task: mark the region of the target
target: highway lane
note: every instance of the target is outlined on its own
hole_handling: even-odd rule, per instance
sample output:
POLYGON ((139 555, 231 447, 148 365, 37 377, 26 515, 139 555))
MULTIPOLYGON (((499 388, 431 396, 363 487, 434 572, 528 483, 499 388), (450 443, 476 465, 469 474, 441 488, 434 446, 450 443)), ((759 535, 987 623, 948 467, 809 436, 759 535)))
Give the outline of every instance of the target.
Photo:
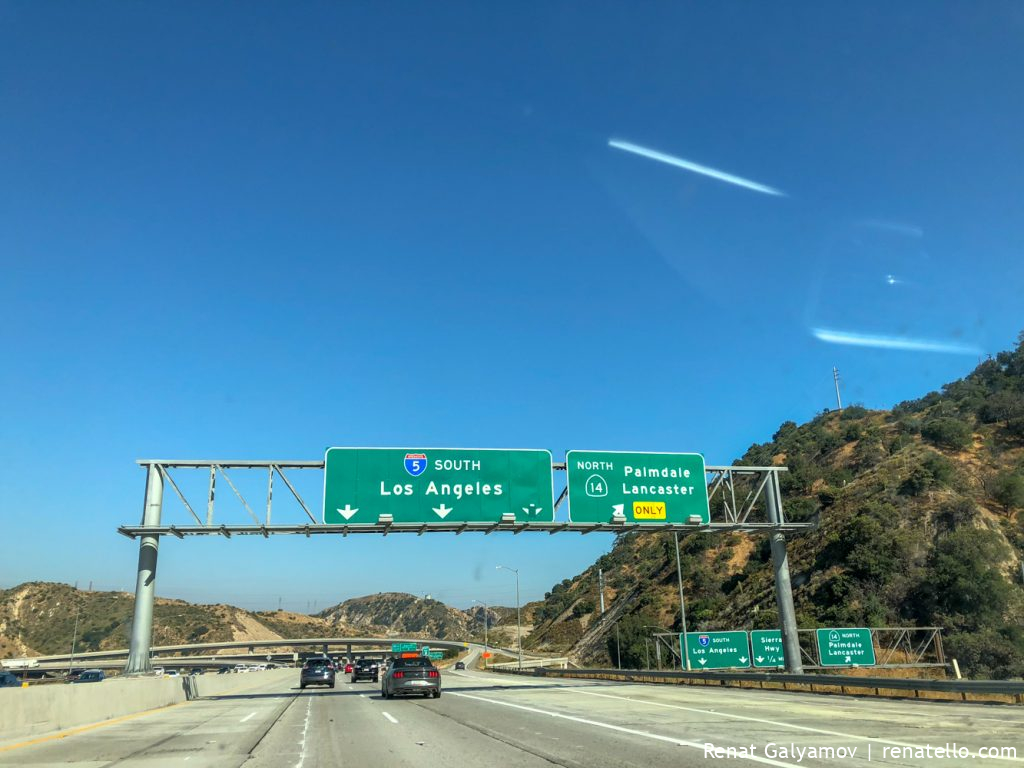
POLYGON ((1015 760, 985 760, 990 765, 1024 765, 1024 710, 1013 707, 867 699, 807 694, 530 678, 472 671, 443 673, 445 691, 440 699, 382 699, 374 683, 350 684, 341 676, 335 689, 297 689, 297 669, 271 673, 253 689, 185 704, 55 741, 0 752, 0 765, 47 766, 224 766, 313 768, 319 766, 552 766, 607 768, 614 766, 707 765, 705 741, 723 747, 755 746, 750 757, 730 762, 738 765, 824 766, 865 764, 871 747, 871 762, 899 766, 977 765, 979 747, 1011 747, 1021 752, 1015 760), (939 746, 954 742, 971 752, 966 758, 883 758, 882 749, 939 746), (817 759, 808 753, 779 755, 792 744, 799 749, 830 747, 856 751, 852 758, 817 759))

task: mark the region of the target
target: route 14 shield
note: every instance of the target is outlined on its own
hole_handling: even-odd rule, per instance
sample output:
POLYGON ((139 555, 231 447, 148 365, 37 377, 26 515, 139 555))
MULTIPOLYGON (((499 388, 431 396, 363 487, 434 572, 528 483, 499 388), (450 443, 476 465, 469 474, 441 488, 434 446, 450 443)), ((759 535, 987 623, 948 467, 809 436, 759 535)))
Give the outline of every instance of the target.
POLYGON ((427 456, 423 453, 406 453, 404 460, 404 466, 406 470, 411 476, 416 477, 420 476, 427 469, 427 456))

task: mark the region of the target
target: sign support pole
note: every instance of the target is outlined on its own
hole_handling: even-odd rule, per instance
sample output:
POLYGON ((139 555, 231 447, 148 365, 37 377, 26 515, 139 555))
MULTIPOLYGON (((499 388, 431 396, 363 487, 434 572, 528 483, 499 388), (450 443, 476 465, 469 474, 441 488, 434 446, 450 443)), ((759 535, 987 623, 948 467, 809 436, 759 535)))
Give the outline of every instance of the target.
POLYGON ((683 645, 683 663, 687 671, 691 671, 691 664, 689 656, 687 638, 687 627, 684 592, 678 532, 674 532, 674 539, 680 602, 683 645))
MULTIPOLYGON (((782 637, 786 672, 792 674, 802 674, 803 670, 788 561, 784 534, 775 530, 770 535, 771 548, 776 587, 776 597, 782 637)), ((772 524, 781 524, 781 504, 777 473, 771 471, 768 476, 764 494, 769 519, 772 524)))
MULTIPOLYGON (((131 633, 129 654, 124 671, 126 675, 144 674, 151 671, 151 648, 153 616, 159 535, 143 535, 140 542, 134 612, 131 633)), ((146 493, 143 520, 143 526, 160 526, 163 489, 163 480, 160 466, 151 462, 148 466, 146 493)))

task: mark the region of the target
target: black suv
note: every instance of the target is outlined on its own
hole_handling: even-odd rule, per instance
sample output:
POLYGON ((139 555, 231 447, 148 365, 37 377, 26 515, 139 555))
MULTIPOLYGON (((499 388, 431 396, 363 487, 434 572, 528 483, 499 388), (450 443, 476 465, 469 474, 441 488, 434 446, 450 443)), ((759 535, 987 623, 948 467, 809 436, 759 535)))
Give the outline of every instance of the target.
POLYGON ((379 668, 377 660, 367 659, 357 659, 353 665, 351 675, 351 682, 354 683, 364 679, 372 680, 375 684, 379 679, 379 668))
POLYGON ((329 657, 314 657, 306 660, 301 670, 300 677, 300 689, 304 689, 308 685, 321 685, 335 688, 335 664, 329 657))

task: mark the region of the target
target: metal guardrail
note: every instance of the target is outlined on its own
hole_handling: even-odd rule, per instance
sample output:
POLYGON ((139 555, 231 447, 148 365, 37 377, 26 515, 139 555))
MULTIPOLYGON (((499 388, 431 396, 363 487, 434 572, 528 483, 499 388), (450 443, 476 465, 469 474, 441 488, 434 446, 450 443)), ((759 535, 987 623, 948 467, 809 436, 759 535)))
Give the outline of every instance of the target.
MULTIPOLYGON (((812 692, 835 692, 815 689, 839 689, 839 693, 846 693, 848 689, 873 690, 874 695, 881 695, 878 691, 912 691, 917 698, 922 691, 955 694, 966 702, 968 696, 995 696, 1010 697, 1018 704, 1024 704, 1024 682, 991 680, 934 680, 907 678, 860 677, 834 674, 800 674, 745 672, 697 672, 600 669, 560 670, 536 668, 521 674, 582 679, 604 679, 651 683, 718 684, 724 686, 746 683, 777 686, 781 685, 783 690, 803 689, 812 692)), ((499 671, 514 674, 520 674, 516 669, 499 671)))
MULTIPOLYGON (((529 668, 532 669, 548 667, 557 667, 561 669, 566 669, 570 660, 566 657, 559 657, 557 658, 546 658, 524 659, 521 664, 523 669, 529 668)), ((510 662, 501 662, 488 664, 488 669, 518 669, 520 664, 517 660, 510 662)))

